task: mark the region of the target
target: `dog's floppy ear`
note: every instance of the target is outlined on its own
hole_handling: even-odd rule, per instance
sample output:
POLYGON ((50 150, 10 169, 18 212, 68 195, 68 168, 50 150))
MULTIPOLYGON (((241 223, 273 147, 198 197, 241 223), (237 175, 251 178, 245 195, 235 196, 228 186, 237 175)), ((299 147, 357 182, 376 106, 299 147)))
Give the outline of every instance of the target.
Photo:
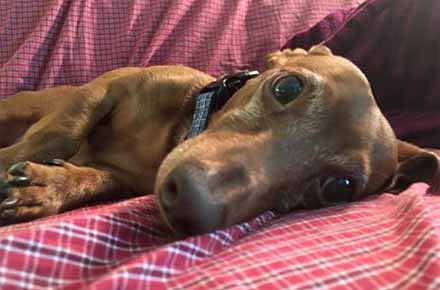
POLYGON ((439 173, 440 161, 436 155, 426 150, 420 148, 412 144, 398 140, 398 166, 389 189, 392 192, 399 192, 404 190, 413 183, 418 182, 424 182, 432 185, 432 184, 439 173))
POLYGON ((285 49, 281 51, 278 51, 268 54, 266 58, 266 69, 270 69, 284 65, 288 60, 290 58, 301 55, 307 55, 308 53, 307 51, 301 48, 298 48, 294 49, 285 49))
POLYGON ((284 65, 288 60, 290 58, 307 55, 333 55, 330 49, 323 45, 315 45, 307 51, 301 48, 291 49, 285 49, 281 51, 278 51, 268 54, 266 58, 266 69, 270 69, 284 65))
POLYGON ((333 55, 332 51, 326 46, 322 45, 315 45, 309 49, 309 54, 316 55, 324 55, 328 56, 333 55))

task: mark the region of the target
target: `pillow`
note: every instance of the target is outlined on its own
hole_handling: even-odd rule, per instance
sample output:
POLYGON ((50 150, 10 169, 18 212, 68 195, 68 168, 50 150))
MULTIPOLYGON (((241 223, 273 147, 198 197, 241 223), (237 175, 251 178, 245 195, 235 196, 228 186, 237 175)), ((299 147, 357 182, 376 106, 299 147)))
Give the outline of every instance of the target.
POLYGON ((437 29, 440 25, 440 1, 430 0, 421 0, 417 1, 407 0, 396 1, 388 0, 367 0, 364 4, 353 10, 344 10, 335 12, 324 19, 309 30, 297 35, 286 44, 285 48, 301 47, 308 48, 313 45, 322 42, 331 48, 335 54, 345 56, 359 66, 367 76, 371 83, 377 102, 400 138, 417 144, 421 146, 440 147, 440 99, 438 93, 440 89, 440 40, 437 29))

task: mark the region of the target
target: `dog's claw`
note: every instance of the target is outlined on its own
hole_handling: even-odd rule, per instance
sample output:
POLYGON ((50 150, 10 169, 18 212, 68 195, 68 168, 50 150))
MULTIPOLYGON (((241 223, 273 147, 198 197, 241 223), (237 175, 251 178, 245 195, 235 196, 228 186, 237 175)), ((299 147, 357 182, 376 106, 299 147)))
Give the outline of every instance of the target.
POLYGON ((65 162, 64 160, 60 159, 47 159, 49 160, 45 160, 41 163, 45 165, 56 166, 64 166, 65 162))
POLYGON ((17 205, 18 201, 18 199, 9 197, 7 198, 1 202, 0 207, 0 208, 4 209, 8 209, 13 208, 17 205))
POLYGON ((27 162, 20 162, 13 165, 9 168, 8 173, 13 176, 17 176, 24 177, 26 176, 25 170, 28 164, 27 162))
POLYGON ((31 178, 27 176, 15 176, 10 180, 8 182, 9 185, 18 186, 29 186, 31 182, 31 178))
POLYGON ((3 219, 9 219, 15 216, 17 209, 15 208, 13 209, 9 209, 1 211, 0 216, 3 219))
POLYGON ((8 179, 7 185, 18 186, 29 186, 31 182, 31 178, 27 176, 25 171, 27 166, 28 166, 28 162, 19 162, 10 167, 7 173, 13 177, 9 181, 8 179))
POLYGON ((7 183, 1 180, 0 181, 0 201, 5 200, 8 196, 9 187, 7 183))

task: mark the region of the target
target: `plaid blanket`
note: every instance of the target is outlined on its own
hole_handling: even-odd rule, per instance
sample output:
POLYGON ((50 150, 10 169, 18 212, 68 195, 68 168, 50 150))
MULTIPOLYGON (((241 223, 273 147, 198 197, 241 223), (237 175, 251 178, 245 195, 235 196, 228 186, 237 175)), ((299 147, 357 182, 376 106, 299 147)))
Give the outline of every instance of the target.
POLYGON ((31 223, 4 228, 0 232, 0 289, 239 289, 440 289, 440 197, 426 194, 428 187, 424 184, 415 184, 399 196, 388 194, 372 197, 365 201, 312 211, 302 211, 283 216, 268 212, 251 221, 203 235, 176 241, 171 239, 158 221, 158 211, 152 196, 147 196, 109 205, 86 208, 31 223))
MULTIPOLYGON (((371 197, 363 201, 310 211, 300 211, 285 215, 267 212, 249 221, 207 234, 175 240, 160 222, 158 209, 152 195, 116 203, 85 208, 28 223, 0 228, 0 289, 306 289, 440 289, 440 195, 421 182, 398 195, 384 194, 371 197)), ((324 41, 335 50, 348 56, 370 74, 381 68, 386 77, 396 77, 395 85, 411 88, 418 83, 393 72, 385 75, 392 69, 381 62, 387 53, 374 53, 367 49, 375 46, 377 34, 368 32, 368 28, 379 27, 393 35, 396 27, 411 27, 409 12, 420 10, 429 0, 409 1, 369 0, 353 11, 351 1, 281 1, 275 6, 270 2, 233 1, 157 1, 150 3, 139 1, 34 1, 28 6, 25 1, 0 1, 0 95, 5 96, 23 89, 34 89, 65 83, 82 83, 102 72, 119 66, 182 62, 217 75, 245 68, 259 68, 264 53, 282 46, 304 46, 324 41), (407 25, 385 26, 390 10, 394 18, 407 25), (347 8, 336 11, 318 23, 319 19, 337 8, 347 8), (359 50, 358 42, 366 46, 359 50), (358 35, 355 41, 349 35, 358 35), (310 31, 306 29, 317 23, 310 31)), ((380 103, 390 112, 395 109, 392 102, 387 105, 383 98, 398 98, 402 95, 386 95, 391 87, 371 77, 380 84, 375 89, 380 103)), ((428 144, 440 136, 418 126, 428 144)), ((431 13, 424 22, 427 28, 437 27, 435 14, 431 13)), ((424 108, 414 103, 399 104, 413 109, 424 108)), ((429 108, 434 113, 438 99, 433 98, 429 108)), ((427 33, 417 36, 421 44, 425 36, 430 42, 431 36, 427 33)), ((419 117, 427 126, 436 121, 433 113, 433 122, 419 117)), ((414 98, 431 98, 417 93, 414 98)), ((403 125, 407 125, 409 119, 401 119, 403 125)), ((435 53, 425 49, 424 54, 435 53)), ((396 51, 387 51, 390 56, 396 51)))

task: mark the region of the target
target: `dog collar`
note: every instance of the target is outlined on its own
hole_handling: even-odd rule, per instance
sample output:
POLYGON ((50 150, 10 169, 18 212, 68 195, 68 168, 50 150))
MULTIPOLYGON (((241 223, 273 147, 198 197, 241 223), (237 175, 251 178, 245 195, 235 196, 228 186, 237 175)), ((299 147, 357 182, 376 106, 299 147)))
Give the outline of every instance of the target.
POLYGON ((259 75, 259 71, 245 71, 230 75, 227 75, 217 80, 212 82, 202 89, 196 99, 195 111, 193 117, 191 126, 185 138, 188 139, 196 136, 203 132, 206 128, 210 118, 213 113, 221 109, 234 93, 242 87, 250 79, 254 78, 259 75))

